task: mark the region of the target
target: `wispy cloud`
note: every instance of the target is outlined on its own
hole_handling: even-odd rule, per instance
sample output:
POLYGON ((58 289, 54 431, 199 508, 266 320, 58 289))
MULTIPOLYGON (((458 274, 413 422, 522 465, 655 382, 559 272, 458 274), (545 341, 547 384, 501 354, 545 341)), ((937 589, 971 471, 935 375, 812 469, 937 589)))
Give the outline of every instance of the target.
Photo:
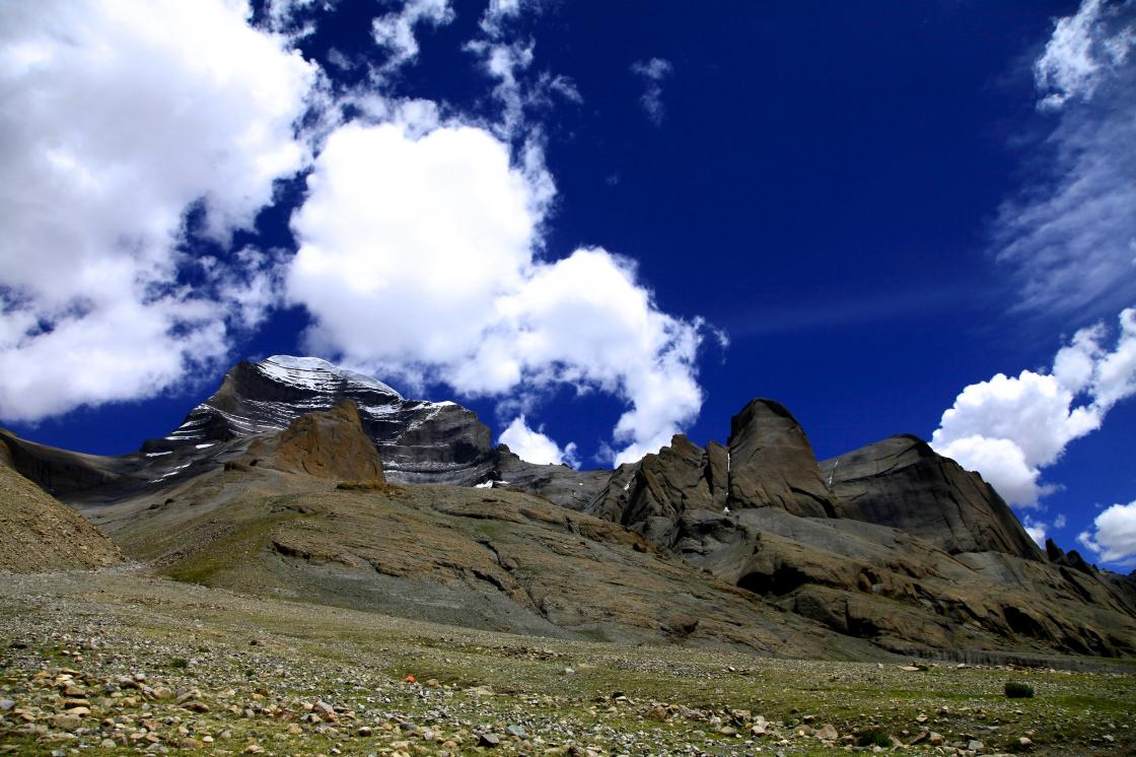
POLYGON ((640 101, 649 119, 657 126, 663 122, 665 115, 665 108, 662 100, 663 88, 663 81, 673 73, 673 66, 668 60, 656 57, 634 62, 630 68, 632 73, 642 78, 645 85, 645 92, 640 96, 640 101))
POLYGON ((1040 116, 1056 121, 1049 135, 1028 166, 1031 179, 1000 208, 995 228, 995 256, 1014 271, 1019 291, 1019 309, 1076 318, 1095 318, 1136 301, 1136 148, 1136 34, 1136 0, 1108 3, 1097 0, 1085 0, 1075 15, 1057 20, 1051 37, 1034 67, 1040 116))
POLYGON ((936 312, 965 310, 980 306, 982 294, 976 294, 973 286, 931 289, 911 289, 906 291, 871 293, 852 298, 826 298, 788 304, 767 304, 724 317, 714 316, 715 320, 722 323, 732 338, 742 338, 825 329, 836 329, 886 320, 905 315, 925 315, 936 312))
POLYGON ((451 23, 456 15, 447 0, 407 0, 401 9, 372 20, 372 36, 378 46, 387 50, 389 55, 388 60, 378 69, 383 73, 390 73, 414 61, 419 54, 419 46, 414 27, 425 24, 437 27, 451 23))

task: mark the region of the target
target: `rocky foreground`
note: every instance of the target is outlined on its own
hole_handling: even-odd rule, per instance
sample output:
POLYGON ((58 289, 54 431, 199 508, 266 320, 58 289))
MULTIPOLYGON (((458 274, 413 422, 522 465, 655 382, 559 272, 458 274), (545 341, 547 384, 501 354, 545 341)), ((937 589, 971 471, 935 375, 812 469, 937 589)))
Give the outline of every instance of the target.
POLYGON ((1131 670, 1066 671, 943 664, 805 662, 661 645, 615 645, 517 636, 441 626, 367 613, 245 596, 151 577, 133 568, 4 577, 0 582, 0 753, 93 754, 195 751, 222 754, 751 754, 802 754, 849 751, 925 754, 1131 754, 1136 744, 1130 713, 1136 710, 1136 687, 1131 670), (1037 692, 1031 699, 1007 699, 1002 690, 1008 679, 1026 683, 1037 692))

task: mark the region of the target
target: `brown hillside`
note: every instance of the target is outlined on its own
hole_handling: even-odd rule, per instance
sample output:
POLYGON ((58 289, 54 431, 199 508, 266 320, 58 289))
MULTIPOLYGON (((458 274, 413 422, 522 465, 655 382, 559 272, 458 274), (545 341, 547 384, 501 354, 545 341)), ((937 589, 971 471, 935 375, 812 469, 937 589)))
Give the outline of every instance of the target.
POLYGON ((121 561, 122 557, 117 547, 92 524, 74 510, 51 497, 37 486, 4 464, 0 464, 0 570, 21 573, 100 567, 121 561))

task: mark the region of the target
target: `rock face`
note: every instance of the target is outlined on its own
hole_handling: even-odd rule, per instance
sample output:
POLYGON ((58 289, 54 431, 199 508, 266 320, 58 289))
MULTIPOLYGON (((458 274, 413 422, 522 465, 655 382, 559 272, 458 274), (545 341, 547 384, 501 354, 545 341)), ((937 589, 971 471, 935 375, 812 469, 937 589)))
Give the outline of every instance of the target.
POLYGON ((778 507, 794 515, 810 517, 835 516, 835 506, 822 477, 810 445, 801 427, 785 407, 771 400, 755 399, 732 419, 729 443, 729 501, 733 507, 778 507))
POLYGON ((20 475, 8 465, 0 464, 0 571, 33 572, 100 567, 120 562, 123 558, 117 547, 94 526, 71 508, 55 500, 33 483, 20 475))
POLYGON ((952 553, 965 552, 996 551, 1031 559, 1041 559, 1041 552, 1004 501, 978 474, 966 471, 954 461, 936 454, 924 441, 912 436, 896 436, 826 461, 820 466, 833 494, 840 500, 843 516, 903 530, 952 553))
POLYGON ((617 469, 585 511, 620 524, 715 576, 842 634, 871 639, 884 648, 905 653, 990 645, 977 640, 990 634, 1012 645, 1086 654, 1128 654, 1136 650, 1136 611, 1121 577, 1097 572, 1063 553, 1046 560, 1003 500, 976 474, 968 472, 912 436, 895 437, 818 465, 802 428, 781 404, 755 399, 733 419, 728 449, 712 443, 704 449, 677 435, 661 452, 617 469))
POLYGON ((246 459, 250 467, 256 465, 292 473, 302 473, 318 478, 368 485, 377 485, 384 482, 382 462, 375 446, 363 431, 358 410, 353 402, 345 399, 330 410, 310 413, 293 420, 284 431, 258 438, 250 445, 246 459))
POLYGON ((728 494, 726 484, 727 452, 721 445, 712 444, 705 450, 693 444, 684 435, 675 435, 670 445, 656 454, 647 454, 640 463, 626 465, 615 471, 607 485, 587 508, 588 512, 610 519, 643 534, 654 543, 667 548, 674 548, 686 534, 690 520, 700 514, 721 513, 726 506, 728 494))

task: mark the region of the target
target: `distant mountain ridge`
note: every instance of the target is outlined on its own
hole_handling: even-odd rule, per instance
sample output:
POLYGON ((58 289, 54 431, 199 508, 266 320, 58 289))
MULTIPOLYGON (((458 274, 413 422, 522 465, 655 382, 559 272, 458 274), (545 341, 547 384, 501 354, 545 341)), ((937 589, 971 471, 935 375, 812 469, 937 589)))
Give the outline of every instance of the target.
POLYGON ((825 461, 817 461, 804 430, 784 405, 759 397, 733 417, 728 440, 701 447, 678 434, 666 448, 613 470, 583 471, 525 462, 503 446, 493 447, 489 429, 469 410, 455 403, 409 400, 382 382, 314 358, 276 356, 228 370, 220 387, 175 429, 127 456, 101 457, 53 449, 0 432, 0 451, 12 467, 108 529, 133 557, 154 561, 175 576, 253 591, 307 585, 314 601, 415 614, 449 606, 447 623, 476 615, 479 623, 528 633, 534 628, 570 633, 603 627, 611 638, 739 638, 723 629, 745 620, 744 601, 724 625, 697 625, 706 597, 653 630, 644 628, 669 604, 663 573, 692 591, 699 578, 761 602, 752 622, 769 633, 776 613, 789 613, 824 638, 829 633, 903 653, 976 647, 1109 655, 1136 655, 1136 582, 1089 566, 1076 552, 1038 548, 1004 500, 986 482, 909 434, 891 437, 825 461), (598 559, 615 561, 588 579, 590 598, 574 598, 571 577, 556 574, 598 559), (630 612, 620 598, 620 570, 634 568, 638 602, 657 602, 658 610, 630 612), (528 534, 513 558, 501 550, 513 528, 528 534), (230 553, 250 562, 229 567, 230 553))

